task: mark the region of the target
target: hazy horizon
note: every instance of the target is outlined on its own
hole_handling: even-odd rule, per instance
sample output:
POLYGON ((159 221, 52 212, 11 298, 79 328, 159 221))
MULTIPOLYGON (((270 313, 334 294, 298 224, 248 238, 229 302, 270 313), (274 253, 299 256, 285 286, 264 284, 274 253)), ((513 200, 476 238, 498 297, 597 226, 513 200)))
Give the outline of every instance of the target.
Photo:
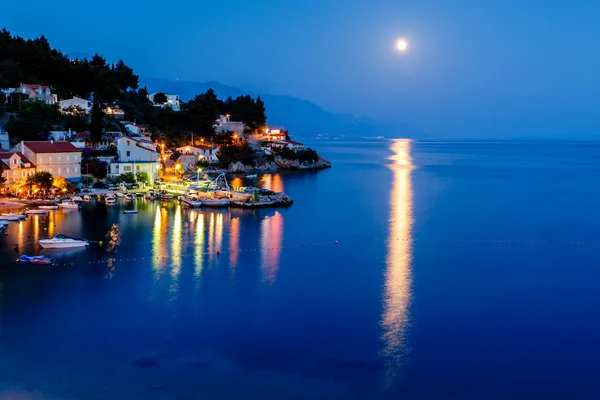
POLYGON ((367 4, 356 0, 320 2, 312 1, 283 3, 271 0, 249 4, 236 0, 224 7, 217 4, 184 0, 175 6, 165 3, 131 0, 120 3, 117 8, 87 4, 75 7, 32 0, 31 9, 37 9, 34 20, 21 18, 22 8, 17 2, 4 5, 0 23, 13 34, 28 38, 45 35, 53 46, 64 52, 102 53, 109 60, 122 58, 141 76, 196 82, 214 81, 254 92, 293 96, 309 100, 326 110, 412 124, 428 135, 440 138, 595 138, 600 129, 596 107, 600 100, 599 46, 595 38, 600 35, 600 4, 547 4, 537 0, 524 3, 514 0, 483 3, 466 0, 452 2, 427 0, 416 3, 376 0, 367 4), (409 50, 402 54, 394 50, 394 40, 404 36, 409 42, 409 50))

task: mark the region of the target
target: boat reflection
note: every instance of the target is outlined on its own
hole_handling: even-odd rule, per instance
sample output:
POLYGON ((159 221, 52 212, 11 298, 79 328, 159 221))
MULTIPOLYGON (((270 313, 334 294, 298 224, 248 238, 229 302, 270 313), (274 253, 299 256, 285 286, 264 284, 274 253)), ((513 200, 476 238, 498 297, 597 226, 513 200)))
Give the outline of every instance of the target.
POLYGON ((264 280, 269 283, 274 283, 276 279, 280 258, 283 240, 284 220, 283 216, 278 211, 272 216, 261 221, 261 237, 260 241, 261 261, 261 267, 264 280))
POLYGON ((386 384, 391 384, 404 362, 408 352, 406 333, 409 320, 409 308, 411 293, 412 233, 412 197, 411 174, 413 167, 410 155, 411 142, 407 140, 395 140, 391 146, 393 155, 389 158, 392 162, 389 166, 392 171, 392 184, 390 196, 389 233, 388 235, 385 280, 383 299, 383 310, 382 321, 384 349, 383 354, 387 361, 386 376, 386 384))
POLYGON ((268 174, 263 176, 260 181, 260 187, 277 192, 284 192, 284 188, 283 181, 280 174, 268 174))
POLYGON ((229 245, 229 250, 230 254, 229 259, 229 267, 233 272, 237 266, 238 261, 239 257, 240 231, 240 217, 230 219, 229 245))

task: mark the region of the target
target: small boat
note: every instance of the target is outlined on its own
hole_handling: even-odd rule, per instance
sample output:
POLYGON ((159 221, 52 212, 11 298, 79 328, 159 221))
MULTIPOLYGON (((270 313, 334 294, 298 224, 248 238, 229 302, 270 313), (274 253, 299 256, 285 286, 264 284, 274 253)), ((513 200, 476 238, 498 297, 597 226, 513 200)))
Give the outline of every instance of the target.
POLYGON ((8 214, 1 214, 0 219, 5 220, 12 221, 16 221, 21 220, 26 218, 28 216, 25 214, 18 214, 10 213, 8 214))
POLYGON ((171 194, 164 192, 162 193, 161 193, 157 196, 161 199, 159 200, 172 200, 174 196, 171 194))
POLYGON ((51 266, 56 264, 56 259, 51 257, 47 257, 43 255, 36 256, 32 256, 22 255, 16 261, 19 263, 26 263, 36 265, 44 265, 51 266))
POLYGON ((71 201, 80 203, 84 201, 83 200, 80 196, 75 196, 71 198, 71 201))
POLYGON ((115 197, 111 196, 107 196, 105 199, 105 203, 108 205, 113 205, 117 202, 116 201, 115 197))
POLYGON ((150 191, 149 191, 145 193, 145 198, 150 200, 154 199, 155 195, 154 192, 150 191))
POLYGON ((197 197, 191 196, 181 196, 179 200, 187 206, 192 208, 199 207, 202 205, 202 201, 197 197))
POLYGON ((89 202, 91 198, 90 197, 89 195, 84 195, 83 197, 83 201, 85 202, 89 202))
POLYGON ((123 214, 138 214, 138 211, 136 210, 125 210, 124 209, 123 214))
POLYGON ((221 198, 219 199, 203 199, 202 202, 202 206, 213 207, 222 207, 227 206, 231 203, 229 198, 221 198))
POLYGON ((252 174, 250 175, 246 175, 246 178, 251 179, 255 179, 257 178, 257 174, 252 174))
POLYGON ((130 194, 126 194, 125 196, 125 200, 127 201, 131 201, 135 198, 130 194))
POLYGON ((57 210, 59 208, 58 205, 42 205, 38 207, 38 209, 43 210, 57 210))
POLYGON ((69 237, 65 235, 60 234, 52 238, 42 239, 37 242, 44 248, 66 248, 81 247, 88 246, 89 242, 84 239, 78 239, 69 237))
POLYGON ((71 201, 64 201, 60 203, 57 205, 61 208, 66 209, 77 209, 79 208, 79 204, 76 203, 71 201))
POLYGON ((24 212, 29 215, 33 214, 38 215, 46 215, 48 212, 48 210, 42 209, 28 209, 24 212))
POLYGON ((117 192, 115 193, 116 197, 121 198, 125 197, 125 194, 121 192, 117 192))

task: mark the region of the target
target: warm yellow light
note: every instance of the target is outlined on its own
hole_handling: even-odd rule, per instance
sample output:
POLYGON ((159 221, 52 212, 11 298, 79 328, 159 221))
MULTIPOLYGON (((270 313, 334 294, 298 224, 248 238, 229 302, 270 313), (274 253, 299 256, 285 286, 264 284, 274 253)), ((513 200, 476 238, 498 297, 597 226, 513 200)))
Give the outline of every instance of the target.
POLYGON ((235 139, 237 139, 237 134, 234 134, 233 137, 235 139))
POLYGON ((181 166, 180 164, 176 164, 175 167, 176 170, 178 170, 182 167, 181 166))
POLYGON ((396 47, 398 51, 404 52, 405 51, 408 49, 408 42, 404 39, 398 39, 396 43, 396 47))

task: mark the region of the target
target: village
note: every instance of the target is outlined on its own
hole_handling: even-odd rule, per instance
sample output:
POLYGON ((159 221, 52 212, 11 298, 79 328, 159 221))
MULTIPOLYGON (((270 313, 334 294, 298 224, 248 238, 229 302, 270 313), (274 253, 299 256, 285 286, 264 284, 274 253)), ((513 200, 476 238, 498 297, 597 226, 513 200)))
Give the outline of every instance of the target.
MULTIPOLYGON (((100 140, 93 143, 91 132, 65 129, 48 130, 45 140, 24 140, 15 142, 4 128, 7 122, 20 116, 7 114, 0 118, 0 166, 2 173, 0 195, 27 198, 42 197, 58 193, 72 193, 81 189, 100 188, 123 183, 146 189, 172 184, 177 186, 188 185, 193 181, 210 179, 209 174, 231 173, 252 178, 259 172, 281 169, 309 169, 330 167, 330 163, 299 142, 291 140, 287 131, 266 126, 251 130, 244 122, 232 120, 231 115, 219 115, 213 124, 214 134, 210 137, 191 134, 185 145, 174 145, 142 124, 127 120, 125 111, 116 103, 101 105, 105 119, 112 121, 113 130, 103 130, 100 140), (54 184, 48 192, 36 183, 36 178, 41 180, 40 173, 51 174, 54 184), (241 152, 249 153, 250 157, 241 158, 236 156, 241 152)), ((15 102, 36 102, 55 107, 64 115, 78 115, 88 120, 92 113, 93 101, 78 97, 60 100, 50 86, 38 84, 22 84, 17 88, 2 89, 6 103, 15 102)), ((181 111, 181 102, 178 95, 159 93, 147 94, 148 99, 156 108, 167 109, 175 113, 181 111)))

